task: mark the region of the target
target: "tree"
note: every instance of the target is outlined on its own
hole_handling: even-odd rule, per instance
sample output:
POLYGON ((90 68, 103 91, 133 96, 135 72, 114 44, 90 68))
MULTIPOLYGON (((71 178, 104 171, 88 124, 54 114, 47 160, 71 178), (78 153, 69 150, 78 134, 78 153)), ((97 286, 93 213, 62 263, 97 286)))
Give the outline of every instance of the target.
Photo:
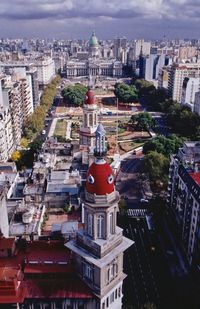
POLYGON ((168 178, 169 159, 165 157, 162 153, 158 153, 157 151, 150 151, 146 156, 145 154, 144 163, 144 170, 148 175, 152 186, 150 187, 156 188, 160 187, 161 188, 166 187, 168 178))
POLYGON ((143 147, 143 153, 146 154, 150 152, 151 151, 156 151, 159 153, 161 153, 167 157, 168 157, 172 154, 173 154, 177 153, 178 149, 182 146, 183 142, 183 138, 176 136, 178 135, 173 134, 168 138, 164 136, 158 136, 151 140, 145 143, 143 147))
POLYGON ((145 80, 146 79, 138 79, 134 81, 134 84, 136 88, 138 91, 138 96, 141 102, 147 106, 148 108, 149 109, 157 111, 162 111, 162 106, 166 99, 167 100, 168 99, 168 95, 167 95, 165 90, 163 89, 156 89, 154 85, 150 82, 145 80))
POLYGON ((22 138, 20 142, 21 147, 26 148, 28 147, 29 143, 28 139, 24 138, 22 138))
POLYGON ((68 86, 68 87, 63 89, 62 93, 63 99, 64 97, 64 102, 71 105, 78 106, 82 105, 84 101, 86 92, 87 92, 87 88, 83 85, 79 84, 77 84, 73 86, 68 86))
POLYGON ((22 157, 22 153, 19 151, 17 150, 12 153, 11 158, 14 162, 16 162, 20 161, 22 157))
POLYGON ((148 130, 155 127, 155 120, 149 113, 145 112, 135 115, 131 116, 131 117, 130 121, 133 126, 140 130, 148 130))
POLYGON ((126 84, 122 83, 116 83, 114 92, 116 96, 119 100, 120 102, 124 103, 128 103, 137 102, 138 100, 138 95, 136 87, 133 85, 130 86, 126 84))

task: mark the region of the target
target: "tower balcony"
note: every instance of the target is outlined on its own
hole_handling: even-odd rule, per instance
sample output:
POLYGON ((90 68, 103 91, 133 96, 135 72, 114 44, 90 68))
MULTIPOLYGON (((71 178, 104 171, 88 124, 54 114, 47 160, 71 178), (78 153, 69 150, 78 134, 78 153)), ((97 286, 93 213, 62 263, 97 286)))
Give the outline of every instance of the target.
POLYGON ((123 239, 123 230, 117 226, 116 229, 116 233, 112 235, 106 239, 97 239, 95 240, 90 237, 91 236, 85 235, 83 230, 79 231, 78 230, 77 236, 76 243, 82 248, 90 252, 96 256, 96 257, 101 258, 108 254, 110 252, 120 244, 122 243, 123 239))

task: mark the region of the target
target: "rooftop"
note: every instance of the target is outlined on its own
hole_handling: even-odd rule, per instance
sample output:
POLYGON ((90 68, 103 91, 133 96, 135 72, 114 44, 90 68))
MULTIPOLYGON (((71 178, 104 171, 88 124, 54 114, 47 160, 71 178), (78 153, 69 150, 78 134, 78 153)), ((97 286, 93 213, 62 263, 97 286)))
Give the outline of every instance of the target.
POLYGON ((195 172, 197 173, 193 172, 195 173, 189 173, 190 175, 197 184, 200 185, 200 172, 195 172))
POLYGON ((34 241, 23 244, 19 242, 17 246, 18 249, 14 256, 6 258, 0 258, 0 304, 7 303, 21 303, 26 299, 34 299, 43 298, 47 299, 58 298, 73 298, 86 299, 93 298, 92 292, 74 273, 73 261, 71 251, 65 247, 63 241, 34 241), (39 278, 37 274, 43 274, 43 279, 39 278), (23 267, 24 265, 24 272, 22 271, 23 267), (26 277, 23 276, 25 272, 26 277))

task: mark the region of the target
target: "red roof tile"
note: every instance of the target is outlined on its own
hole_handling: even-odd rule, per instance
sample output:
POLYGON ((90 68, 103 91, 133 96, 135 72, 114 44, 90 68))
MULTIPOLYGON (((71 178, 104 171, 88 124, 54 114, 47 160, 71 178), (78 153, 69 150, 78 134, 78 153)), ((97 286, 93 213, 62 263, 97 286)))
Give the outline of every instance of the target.
POLYGON ((82 299, 80 298, 86 299, 93 298, 93 295, 91 291, 78 277, 74 276, 70 276, 70 278, 62 279, 61 280, 57 279, 32 279, 26 280, 26 285, 28 290, 27 297, 31 299, 40 298, 50 299, 55 298, 71 298, 82 299))
POLYGON ((198 172, 196 173, 189 173, 190 175, 197 184, 200 185, 200 173, 198 172))
POLYGON ((12 248, 15 241, 15 239, 13 238, 7 238, 1 237, 0 240, 0 250, 10 249, 12 248))

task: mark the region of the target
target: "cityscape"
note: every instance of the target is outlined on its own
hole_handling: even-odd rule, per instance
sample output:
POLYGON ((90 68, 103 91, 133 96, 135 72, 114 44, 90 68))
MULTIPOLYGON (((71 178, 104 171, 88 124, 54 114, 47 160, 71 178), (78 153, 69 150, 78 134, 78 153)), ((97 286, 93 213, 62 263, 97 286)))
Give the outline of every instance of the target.
POLYGON ((43 4, 38 0, 30 0, 29 6, 24 0, 7 2, 3 0, 0 9, 2 31, 0 41, 0 309, 200 309, 200 41, 198 27, 199 1, 145 1, 141 3, 125 0, 123 4, 117 0, 105 1, 45 0, 43 4))

